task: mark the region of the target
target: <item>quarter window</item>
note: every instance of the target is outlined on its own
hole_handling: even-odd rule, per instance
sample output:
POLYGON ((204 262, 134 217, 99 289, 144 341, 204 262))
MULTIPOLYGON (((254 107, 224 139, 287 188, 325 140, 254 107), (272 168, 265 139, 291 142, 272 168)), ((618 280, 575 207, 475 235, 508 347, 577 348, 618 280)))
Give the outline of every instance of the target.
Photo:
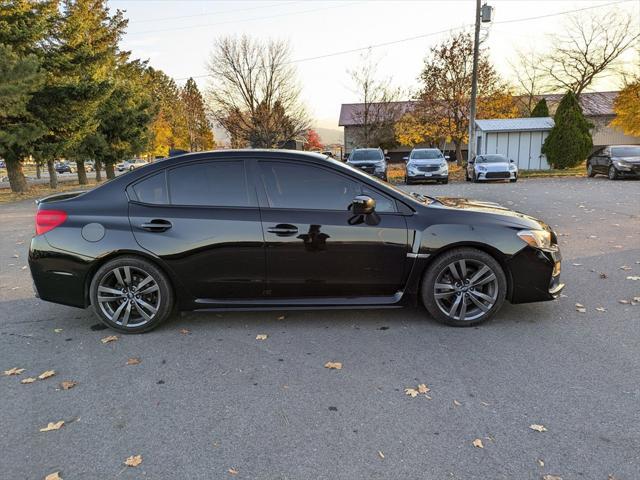
POLYGON ((223 206, 228 207, 240 207, 249 206, 249 198, 243 161, 211 161, 186 165, 168 170, 168 181, 171 201, 171 205, 223 206))
POLYGON ((145 203, 152 204, 168 204, 168 198, 167 194, 165 173, 164 171, 149 177, 133 186, 133 190, 138 200, 145 203))

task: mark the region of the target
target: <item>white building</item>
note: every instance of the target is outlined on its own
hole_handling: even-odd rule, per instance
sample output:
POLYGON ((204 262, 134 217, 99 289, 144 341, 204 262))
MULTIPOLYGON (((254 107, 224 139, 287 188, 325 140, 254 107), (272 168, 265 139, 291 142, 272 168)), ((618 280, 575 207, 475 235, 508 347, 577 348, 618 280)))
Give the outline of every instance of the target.
POLYGON ((542 170, 550 168, 545 155, 541 151, 543 144, 554 124, 553 118, 548 117, 533 117, 529 118, 495 119, 476 120, 476 132, 477 136, 476 149, 477 154, 501 154, 515 161, 519 169, 528 170, 542 170))

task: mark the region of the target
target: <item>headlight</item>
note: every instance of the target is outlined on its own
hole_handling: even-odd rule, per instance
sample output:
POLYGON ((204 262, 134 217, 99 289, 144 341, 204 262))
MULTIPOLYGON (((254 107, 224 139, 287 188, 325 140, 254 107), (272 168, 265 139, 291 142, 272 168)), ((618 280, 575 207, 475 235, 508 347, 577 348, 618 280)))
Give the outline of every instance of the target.
POLYGON ((477 167, 478 171, 485 172, 487 171, 487 167, 482 165, 481 165, 477 167))
POLYGON ((517 169, 515 168, 517 168, 515 164, 510 164, 509 166, 509 170, 513 171, 517 169))
POLYGON ((385 168, 385 164, 384 163, 380 163, 375 165, 375 171, 378 172, 383 172, 385 168))
POLYGON ((630 168, 631 166, 629 163, 623 160, 613 160, 614 165, 615 165, 620 168, 630 168))
POLYGON ((520 230, 517 234, 521 239, 531 246, 535 248, 544 249, 551 249, 551 233, 545 230, 520 230))
POLYGON ((446 162, 445 162, 440 165, 439 170, 445 172, 448 170, 448 166, 446 162))

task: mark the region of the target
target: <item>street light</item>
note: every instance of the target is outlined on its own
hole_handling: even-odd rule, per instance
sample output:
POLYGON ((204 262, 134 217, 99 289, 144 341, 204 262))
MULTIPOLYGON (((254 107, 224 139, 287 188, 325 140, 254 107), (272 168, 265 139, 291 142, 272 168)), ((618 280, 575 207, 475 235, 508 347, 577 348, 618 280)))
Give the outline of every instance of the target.
POLYGON ((481 0, 476 0, 476 15, 475 24, 474 47, 473 58, 472 83, 470 105, 469 122, 468 161, 475 156, 476 143, 475 132, 476 101, 477 91, 477 73, 479 52, 480 34, 480 23, 489 23, 492 19, 493 7, 486 4, 481 5, 481 0))

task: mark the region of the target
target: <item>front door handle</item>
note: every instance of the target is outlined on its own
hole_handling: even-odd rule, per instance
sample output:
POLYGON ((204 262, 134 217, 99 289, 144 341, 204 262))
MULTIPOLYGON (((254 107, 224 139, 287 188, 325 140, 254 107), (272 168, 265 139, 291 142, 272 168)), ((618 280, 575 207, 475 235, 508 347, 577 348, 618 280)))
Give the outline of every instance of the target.
POLYGON ((172 224, 170 221, 162 219, 152 219, 150 222, 141 224, 140 226, 141 228, 151 232, 163 232, 171 228, 172 224))
POLYGON ((278 236, 292 236, 298 233, 298 229, 295 225, 285 224, 279 224, 269 228, 266 230, 270 233, 274 233, 278 236))

